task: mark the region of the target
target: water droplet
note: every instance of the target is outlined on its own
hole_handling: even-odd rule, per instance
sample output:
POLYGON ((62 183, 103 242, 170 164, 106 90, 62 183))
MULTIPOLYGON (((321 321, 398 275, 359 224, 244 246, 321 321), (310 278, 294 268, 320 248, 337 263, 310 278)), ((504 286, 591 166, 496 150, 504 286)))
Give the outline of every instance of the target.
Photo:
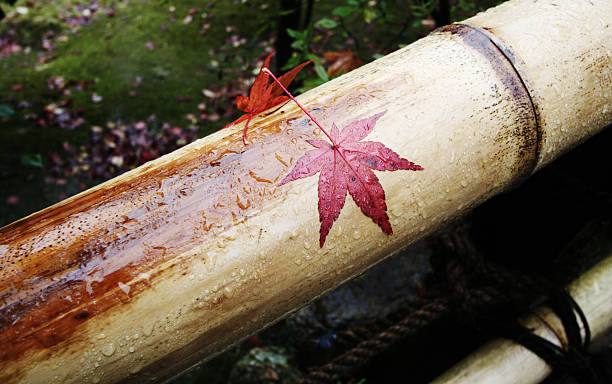
POLYGON ((103 333, 101 333, 96 337, 101 340, 105 338, 107 336, 103 333))
POLYGON ((103 344, 100 350, 103 355, 108 357, 113 355, 115 351, 115 345, 112 343, 105 343, 107 344, 103 344))
POLYGON ((133 346, 130 346, 128 349, 129 352, 132 353, 135 351, 135 350, 133 346))
POLYGON ((354 230, 352 234, 353 239, 357 240, 361 238, 361 234, 359 230, 354 230))
POLYGON ((135 374, 139 372, 142 368, 142 366, 141 365, 137 365, 133 367, 129 370, 130 374, 135 374))
POLYGON ((244 268, 240 268, 239 272, 241 276, 245 276, 246 272, 244 268))
POLYGON ((130 286, 121 282, 118 282, 118 285, 121 290, 127 295, 129 294, 130 290, 130 286))
POLYGON ((156 322, 152 322, 152 323, 148 325, 149 326, 143 328, 143 335, 148 337, 149 336, 152 334, 156 324, 156 322))
POLYGON ((298 257, 299 258, 294 259, 294 263, 299 266, 300 265, 302 264, 302 260, 298 257))
POLYGON ((467 180, 462 180, 460 183, 462 187, 467 187, 468 183, 467 180))
POLYGON ((149 280, 151 275, 149 274, 151 273, 139 273, 137 277, 139 278, 137 279, 148 280, 149 280))
POLYGON ((206 266, 209 272, 210 272, 214 269, 216 262, 216 256, 214 253, 210 252, 207 254, 206 266))

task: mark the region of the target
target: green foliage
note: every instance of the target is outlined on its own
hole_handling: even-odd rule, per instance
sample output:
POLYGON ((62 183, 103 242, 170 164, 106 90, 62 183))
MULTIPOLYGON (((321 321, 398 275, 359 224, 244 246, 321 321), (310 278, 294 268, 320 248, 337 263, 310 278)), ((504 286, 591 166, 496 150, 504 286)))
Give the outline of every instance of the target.
POLYGON ((456 2, 452 2, 450 11, 451 15, 451 21, 455 22, 460 21, 477 13, 478 12, 483 11, 489 8, 500 4, 506 0, 457 0, 456 2))
POLYGON ((345 5, 339 6, 332 10, 331 14, 342 19, 345 19, 351 16, 356 16, 368 24, 384 19, 388 16, 387 9, 387 1, 385 0, 376 1, 366 0, 347 0, 345 5))
POLYGON ((316 24, 316 25, 320 26, 324 28, 331 29, 335 28, 338 26, 338 22, 329 18, 323 18, 319 20, 318 20, 316 24))
MULTIPOLYGON (((316 42, 318 38, 312 39, 313 23, 304 31, 299 31, 291 29, 287 29, 287 32, 295 41, 290 45, 296 50, 283 69, 290 69, 306 61, 316 59, 320 59, 316 54, 312 53, 309 49, 311 42, 316 42)), ((319 60, 314 62, 314 68, 317 78, 307 77, 304 79, 303 84, 298 90, 300 93, 329 81, 326 71, 319 60)))
POLYGON ((421 27, 422 20, 433 14, 436 8, 436 5, 433 0, 420 0, 413 4, 409 5, 409 9, 414 19, 412 23, 412 28, 417 28, 421 27))
POLYGON ((324 67, 319 63, 315 61, 314 69, 317 77, 311 77, 307 78, 303 81, 302 86, 297 89, 298 92, 302 93, 307 91, 320 85, 321 85, 330 80, 324 67))
MULTIPOLYGON (((354 384, 365 384, 366 382, 366 378, 363 378, 361 379, 357 382, 354 384)), ((338 382, 335 384, 344 384, 340 381, 336 381, 338 382)))
MULTIPOLYGON (((387 1, 383 0, 374 1, 370 0, 346 0, 345 2, 330 9, 328 14, 311 24, 303 32, 292 29, 287 29, 287 33, 295 40, 291 45, 295 52, 283 69, 289 69, 304 61, 319 58, 322 47, 315 53, 314 49, 323 39, 322 33, 314 33, 318 28, 329 34, 340 36, 344 40, 353 38, 356 42, 356 49, 359 50, 360 40, 349 29, 348 24, 384 24, 394 19, 393 15, 388 12, 387 1)), ((315 78, 306 78, 298 91, 303 92, 322 84, 330 80, 326 70, 323 66, 321 60, 314 63, 315 78)), ((368 59, 376 58, 372 55, 365 54, 368 59)))
MULTIPOLYGON (((294 39, 294 42, 290 45, 298 51, 307 51, 308 43, 310 39, 310 35, 312 31, 312 27, 310 27, 304 31, 299 31, 288 28, 287 31, 288 35, 294 39)), ((286 64, 285 69, 291 68, 298 64, 297 62, 293 65, 286 64)))
POLYGON ((332 15, 337 16, 343 18, 347 17, 353 13, 354 12, 358 10, 358 6, 341 6, 336 8, 332 11, 332 15))
POLYGON ((468 13, 475 13, 480 7, 473 1, 463 0, 459 0, 455 3, 451 4, 451 13, 463 12, 468 13))
POLYGON ((368 24, 374 24, 372 23, 383 24, 388 23, 396 19, 393 13, 389 11, 388 1, 384 0, 373 1, 363 0, 347 0, 348 7, 344 8, 352 8, 351 12, 347 14, 348 9, 341 10, 337 11, 339 17, 347 17, 352 14, 356 14, 358 18, 360 18, 368 24))
POLYGON ((14 110, 10 105, 4 104, 0 104, 0 117, 6 117, 10 116, 14 114, 14 110))
POLYGON ((42 168, 43 167, 43 163, 42 156, 39 152, 35 154, 22 154, 20 160, 21 164, 25 166, 42 168))

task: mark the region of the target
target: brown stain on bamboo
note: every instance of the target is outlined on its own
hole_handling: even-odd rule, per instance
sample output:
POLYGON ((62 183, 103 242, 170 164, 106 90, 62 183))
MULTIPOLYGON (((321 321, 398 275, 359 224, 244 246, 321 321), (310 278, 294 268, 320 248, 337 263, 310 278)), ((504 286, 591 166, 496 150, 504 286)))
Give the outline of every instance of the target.
POLYGON ((280 198, 282 193, 274 187, 307 145, 303 138, 313 136, 311 124, 293 124, 282 116, 262 123, 255 121, 249 136, 250 146, 243 146, 240 132, 227 136, 223 147, 183 151, 181 157, 159 167, 148 165, 136 177, 114 180, 0 229, 0 244, 4 245, 0 254, 0 359, 0 367, 30 351, 46 349, 70 338, 77 328, 101 313, 130 300, 149 287, 156 277, 145 273, 177 256, 206 241, 213 241, 228 228, 247 219, 261 209, 266 200, 280 198))

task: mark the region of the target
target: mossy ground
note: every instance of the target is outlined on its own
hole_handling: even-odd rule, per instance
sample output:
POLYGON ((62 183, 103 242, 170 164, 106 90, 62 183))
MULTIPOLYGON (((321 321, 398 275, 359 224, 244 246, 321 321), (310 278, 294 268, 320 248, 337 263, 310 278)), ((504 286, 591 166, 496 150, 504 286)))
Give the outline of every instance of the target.
MULTIPOLYGON (((222 45, 228 37, 227 26, 235 26, 235 33, 246 35, 259 27, 262 20, 251 17, 254 6, 234 5, 230 2, 181 1, 176 3, 174 12, 169 12, 169 2, 134 1, 117 3, 114 17, 100 14, 89 24, 72 33, 66 23, 59 20, 57 14, 70 1, 50 2, 29 11, 28 15, 20 17, 18 27, 20 42, 29 46, 29 54, 25 51, 0 59, 0 103, 24 101, 31 103, 29 108, 15 110, 15 114, 0 121, 0 175, 2 182, 0 193, 0 226, 57 201, 62 195, 77 192, 81 183, 96 184, 97 180, 81 180, 71 187, 51 185, 43 182, 44 172, 39 168, 23 164, 22 157, 41 155, 43 163, 48 162, 48 151, 60 152, 64 141, 79 145, 89 136, 91 125, 105 125, 107 121, 136 122, 154 114, 158 120, 181 126, 188 124, 184 115, 195 111, 202 98, 202 89, 219 81, 220 73, 211 63, 210 48, 222 45), (23 118, 26 114, 43 109, 45 105, 65 99, 71 99, 70 110, 79 112, 85 123, 74 130, 57 127, 41 127, 23 118), (50 31, 67 36, 65 42, 57 42, 54 51, 56 58, 42 65, 37 64, 42 37, 50 31), (86 82, 82 91, 72 91, 70 95, 58 95, 47 88, 47 80, 58 75, 67 80, 86 82), (210 17, 210 26, 205 35, 200 34, 203 16, 210 17), (10 195, 20 199, 17 204, 5 204, 10 195), (183 23, 191 8, 196 8, 189 23, 183 23), (99 103, 91 101, 94 94, 103 97, 99 103), (139 76, 142 80, 137 89, 132 86, 139 76), (21 85, 22 90, 12 90, 13 85, 21 85)), ((222 124, 218 123, 200 126, 200 136, 216 131, 222 124)), ((243 51, 255 57, 258 48, 247 41, 243 51)), ((232 67, 235 57, 226 57, 223 65, 232 67)), ((0 32, 11 27, 11 22, 0 24, 0 32)), ((105 6, 111 1, 102 1, 105 6)))

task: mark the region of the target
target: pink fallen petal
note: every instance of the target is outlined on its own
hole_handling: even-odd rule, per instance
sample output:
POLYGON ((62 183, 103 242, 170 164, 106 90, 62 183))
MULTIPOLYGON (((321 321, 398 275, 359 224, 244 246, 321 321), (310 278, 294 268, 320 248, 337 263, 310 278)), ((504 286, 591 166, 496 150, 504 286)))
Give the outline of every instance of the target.
POLYGON ((14 205, 18 204, 20 200, 18 196, 14 195, 10 195, 12 196, 8 196, 6 200, 6 203, 10 205, 14 205))

